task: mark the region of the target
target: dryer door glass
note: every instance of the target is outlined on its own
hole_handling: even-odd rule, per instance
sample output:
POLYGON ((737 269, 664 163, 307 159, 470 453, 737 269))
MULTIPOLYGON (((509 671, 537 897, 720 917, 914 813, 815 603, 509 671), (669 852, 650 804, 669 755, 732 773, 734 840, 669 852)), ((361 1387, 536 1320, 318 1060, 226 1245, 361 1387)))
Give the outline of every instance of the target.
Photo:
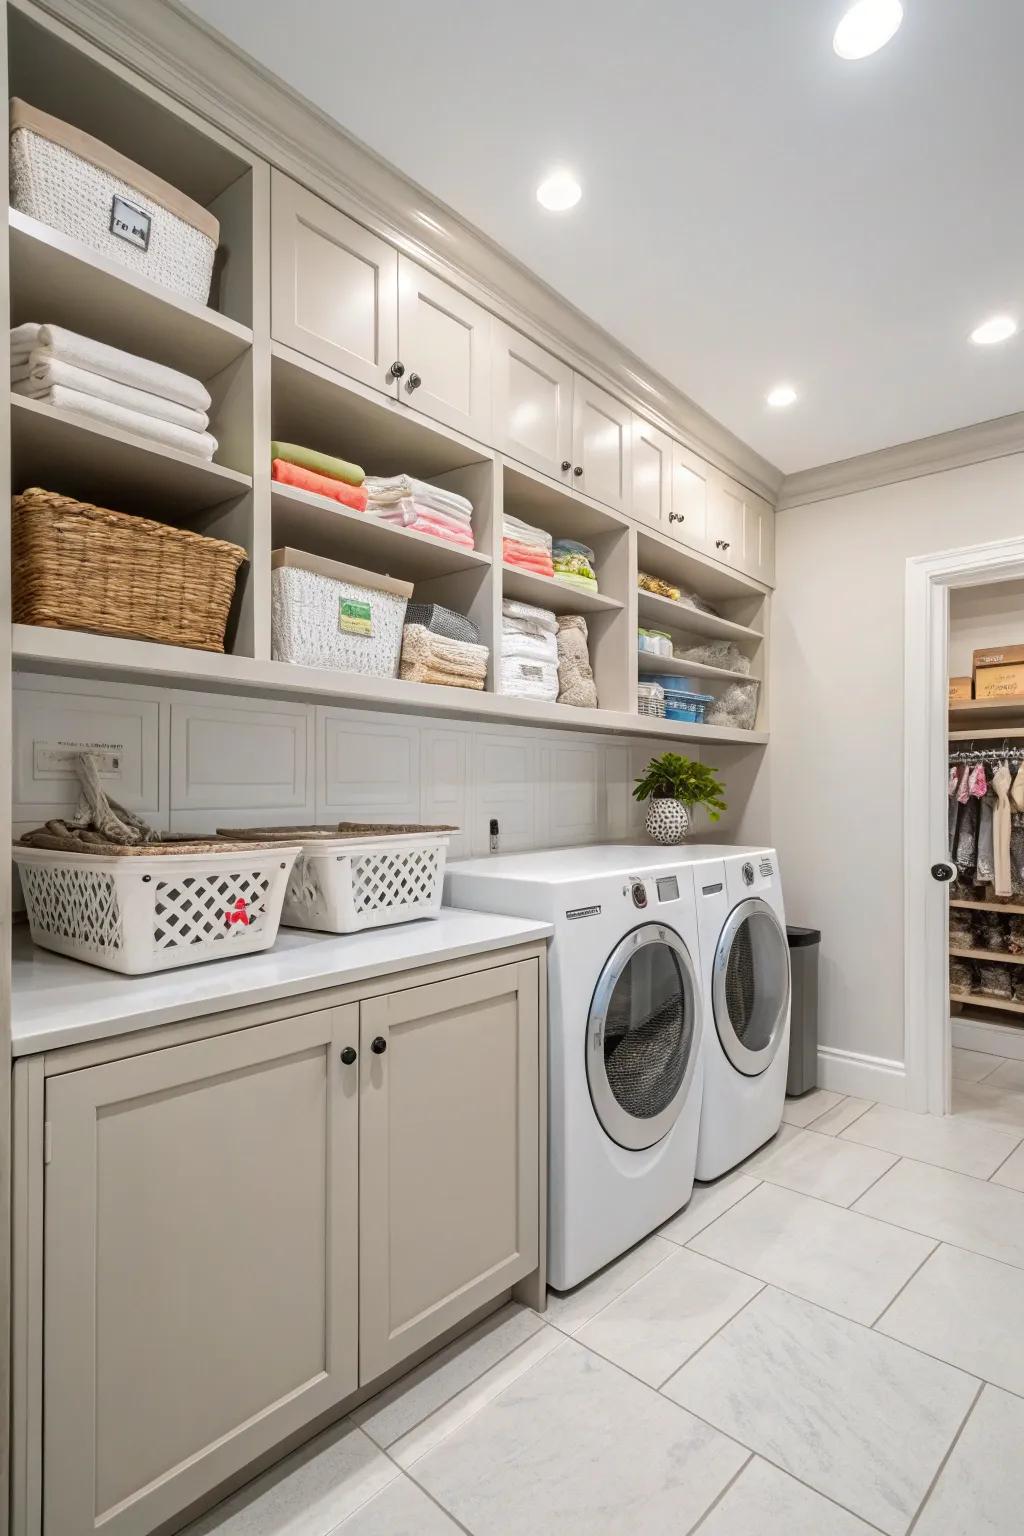
POLYGON ((735 1068, 746 1075, 755 1076, 767 1069, 777 1052, 784 1034, 790 999, 790 966, 787 937, 772 908, 761 899, 753 898, 741 902, 732 912, 723 929, 715 959, 712 999, 716 1027, 723 1049, 735 1068))
POLYGON ((649 923, 626 936, 608 959, 595 990, 587 1034, 587 1075, 593 1104, 604 1130, 617 1143, 632 1150, 649 1147, 667 1135, 683 1107, 695 1066, 700 1037, 695 972, 685 944, 672 929, 649 923))

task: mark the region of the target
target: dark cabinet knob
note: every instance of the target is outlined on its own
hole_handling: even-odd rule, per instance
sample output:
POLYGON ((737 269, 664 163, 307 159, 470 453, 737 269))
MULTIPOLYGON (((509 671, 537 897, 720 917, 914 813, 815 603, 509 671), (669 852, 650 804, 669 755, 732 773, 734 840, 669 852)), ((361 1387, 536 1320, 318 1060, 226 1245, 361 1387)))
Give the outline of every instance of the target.
POLYGON ((405 386, 408 392, 413 392, 421 385, 422 381, 421 376, 414 372, 410 374, 405 386))
POLYGON ((371 1049, 374 1054, 380 1055, 386 1052, 387 1048, 387 1042, 385 1038, 381 1036, 376 1036, 371 1043, 371 1049))
POLYGON ((568 471, 572 466, 571 461, 567 459, 563 459, 561 462, 561 470, 564 472, 568 471))
POLYGON ((574 475, 578 477, 583 475, 583 467, 578 465, 573 468, 574 475))
POLYGON ((722 546, 723 551, 727 551, 730 547, 729 541, 723 541, 722 546))
POLYGON ((393 379, 399 379, 405 374, 405 366, 400 360, 396 360, 390 365, 389 374, 393 379))
POLYGON ((343 1047, 339 1057, 344 1065, 349 1066, 355 1063, 357 1059, 357 1052, 352 1046, 343 1047))
POLYGON ((668 519, 670 523, 675 522, 681 522, 685 520, 685 514, 677 514, 670 511, 668 519))

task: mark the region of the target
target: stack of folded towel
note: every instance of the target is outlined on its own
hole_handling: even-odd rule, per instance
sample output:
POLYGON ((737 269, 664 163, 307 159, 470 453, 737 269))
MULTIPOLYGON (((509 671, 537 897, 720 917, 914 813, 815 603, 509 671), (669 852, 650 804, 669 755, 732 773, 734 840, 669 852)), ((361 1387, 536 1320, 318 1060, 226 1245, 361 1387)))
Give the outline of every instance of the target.
POLYGON ((367 477, 364 483, 368 498, 366 509, 371 515, 470 549, 475 548, 472 527, 473 505, 468 499, 454 492, 423 482, 408 475, 402 474, 389 477, 367 477))
POLYGON ((552 556, 555 579, 577 590, 597 593, 598 587, 594 567, 596 559, 594 551, 584 544, 568 539, 554 540, 552 556))
POLYGON ((357 511, 365 511, 367 504, 367 492, 363 484, 364 472, 359 466, 296 444, 276 440, 271 443, 272 477, 276 482, 289 485, 311 493, 327 497, 357 511))
POLYGON ((544 530, 530 525, 506 512, 503 516, 503 562, 537 575, 552 577, 554 573, 552 558, 552 537, 544 530))
POLYGON ((557 620, 557 645, 559 690, 557 702, 578 707, 596 708, 599 703, 589 655, 587 623, 581 615, 560 615, 557 620))
POLYGON ((412 681, 482 690, 485 684, 489 651, 487 646, 451 640, 429 630, 421 624, 405 624, 400 669, 401 678, 412 681))
POLYGON ((502 605, 502 653, 499 692, 520 697, 553 701, 557 699, 559 688, 558 667, 557 622, 555 613, 510 599, 504 599, 502 605))
POLYGON ((219 445, 207 429, 211 397, 201 381, 170 368, 55 325, 24 323, 10 330, 11 385, 14 392, 209 461, 219 445))

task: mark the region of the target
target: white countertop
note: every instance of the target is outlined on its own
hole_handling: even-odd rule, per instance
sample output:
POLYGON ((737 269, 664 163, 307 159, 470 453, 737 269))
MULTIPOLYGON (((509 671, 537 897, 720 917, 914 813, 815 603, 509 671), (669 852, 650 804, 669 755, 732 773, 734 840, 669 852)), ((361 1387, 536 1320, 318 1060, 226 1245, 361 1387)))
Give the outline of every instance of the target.
POLYGON ((548 923, 443 907, 439 917, 343 936, 281 928, 273 949, 248 957, 210 962, 147 976, 124 976, 34 947, 24 924, 17 927, 13 951, 12 1004, 12 1051, 15 1057, 118 1035, 149 1027, 356 982, 549 937, 553 930, 548 923))

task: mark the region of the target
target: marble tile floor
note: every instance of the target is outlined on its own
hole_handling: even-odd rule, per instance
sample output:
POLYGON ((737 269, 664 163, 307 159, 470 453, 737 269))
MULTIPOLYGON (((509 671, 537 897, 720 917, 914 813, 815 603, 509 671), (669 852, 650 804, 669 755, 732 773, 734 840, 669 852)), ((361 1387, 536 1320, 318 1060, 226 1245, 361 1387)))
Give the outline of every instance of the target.
POLYGON ((1024 1064, 955 1050, 953 1115, 942 1119, 919 1117, 821 1090, 787 1104, 783 1127, 771 1144, 714 1185, 698 1186, 688 1207, 627 1254, 567 1296, 552 1295, 545 1317, 508 1305, 190 1527, 193 1536, 697 1536, 1020 1536, 1024 1486, 1024 1064))

